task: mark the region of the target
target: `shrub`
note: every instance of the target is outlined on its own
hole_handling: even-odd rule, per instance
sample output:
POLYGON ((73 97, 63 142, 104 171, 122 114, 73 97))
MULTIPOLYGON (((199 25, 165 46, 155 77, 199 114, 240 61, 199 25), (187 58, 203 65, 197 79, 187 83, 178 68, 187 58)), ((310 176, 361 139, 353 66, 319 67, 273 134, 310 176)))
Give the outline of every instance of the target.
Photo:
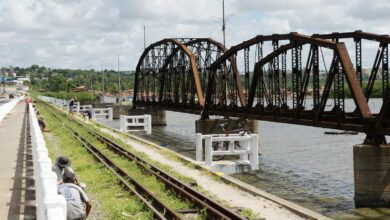
POLYGON ((100 100, 100 95, 95 94, 93 98, 90 92, 70 92, 68 93, 64 91, 60 91, 62 92, 46 92, 41 95, 43 95, 58 98, 62 99, 69 100, 76 97, 77 99, 77 101, 82 102, 96 100, 100 100))

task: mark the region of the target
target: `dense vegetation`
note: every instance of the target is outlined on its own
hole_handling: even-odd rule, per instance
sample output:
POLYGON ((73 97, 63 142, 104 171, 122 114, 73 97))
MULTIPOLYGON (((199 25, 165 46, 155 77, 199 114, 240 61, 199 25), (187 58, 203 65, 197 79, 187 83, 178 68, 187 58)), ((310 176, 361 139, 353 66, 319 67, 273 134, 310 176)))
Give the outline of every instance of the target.
MULTIPOLYGON (((119 91, 119 75, 117 71, 109 70, 98 71, 93 69, 87 70, 82 70, 78 69, 74 70, 70 69, 51 69, 43 66, 33 65, 31 67, 25 68, 16 67, 7 69, 2 71, 11 71, 15 72, 17 76, 30 76, 32 89, 41 92, 64 92, 68 93, 73 91, 77 87, 84 86, 88 90, 95 90, 97 95, 103 91, 102 77, 104 76, 104 89, 105 93, 110 93, 114 95, 117 95, 119 91)), ((121 91, 127 90, 133 88, 134 76, 133 72, 125 71, 120 71, 121 83, 121 91)), ((64 94, 64 97, 69 97, 71 94, 64 94)), ((81 95, 81 98, 86 98, 86 95, 81 95)), ((93 97, 89 94, 89 98, 93 97)))
MULTIPOLYGON (((372 90, 371 95, 370 97, 374 98, 378 98, 382 97, 382 77, 380 71, 382 70, 379 70, 377 77, 372 90)), ((365 92, 369 80, 369 76, 370 72, 368 68, 363 71, 363 77, 362 81, 363 87, 363 92, 365 92)), ((344 94, 346 98, 352 98, 352 95, 348 85, 346 79, 344 79, 344 94)), ((287 91, 290 92, 292 91, 292 80, 291 71, 288 71, 287 76, 287 91)), ((319 77, 320 83, 320 87, 323 87, 327 78, 327 74, 326 76, 324 72, 322 72, 319 77)), ((311 75, 309 81, 307 89, 308 88, 310 90, 314 89, 313 88, 312 76, 311 75)), ((245 86, 245 77, 241 75, 241 84, 245 86)), ((333 97, 333 88, 334 90, 333 86, 330 92, 330 97, 333 97)), ((265 82, 268 87, 268 79, 266 79, 265 82)), ((250 76, 252 79, 253 71, 252 73, 251 71, 250 76)), ((280 86, 282 86, 281 81, 280 79, 280 86)))
POLYGON ((58 92, 46 92, 42 93, 42 95, 59 98, 61 99, 70 100, 71 98, 75 98, 78 100, 76 101, 82 102, 94 100, 99 100, 100 96, 101 95, 96 94, 92 94, 89 92, 69 92, 62 91, 58 92))
MULTIPOLYGON (((96 100, 103 91, 102 78, 104 74, 104 92, 109 93, 113 95, 117 95, 119 91, 119 75, 117 71, 109 70, 97 71, 93 69, 87 70, 82 70, 78 69, 74 70, 70 69, 51 69, 43 66, 33 65, 31 67, 25 68, 13 67, 15 68, 2 68, 2 72, 11 70, 17 74, 17 76, 30 76, 31 80, 31 89, 45 94, 51 96, 67 99, 71 97, 77 97, 80 101, 87 100, 96 100), (70 93, 76 88, 76 87, 85 86, 86 91, 94 91, 93 94, 87 92, 83 93, 70 93)), ((132 89, 134 85, 134 72, 130 71, 120 71, 121 83, 121 91, 132 89)), ((371 97, 382 97, 382 84, 381 76, 379 73, 377 79, 374 85, 371 97)), ((363 76, 363 86, 366 87, 369 76, 369 69, 365 69, 363 76)), ((287 78, 288 91, 292 91, 291 84, 291 72, 289 72, 287 78)), ((347 84, 345 80, 345 97, 349 98, 352 97, 347 84)), ((320 85, 324 86, 326 78, 326 74, 320 74, 320 85)), ((245 77, 241 76, 242 85, 244 85, 245 77)), ((311 79, 307 88, 312 89, 311 79)), ((333 96, 332 90, 330 96, 333 96)))

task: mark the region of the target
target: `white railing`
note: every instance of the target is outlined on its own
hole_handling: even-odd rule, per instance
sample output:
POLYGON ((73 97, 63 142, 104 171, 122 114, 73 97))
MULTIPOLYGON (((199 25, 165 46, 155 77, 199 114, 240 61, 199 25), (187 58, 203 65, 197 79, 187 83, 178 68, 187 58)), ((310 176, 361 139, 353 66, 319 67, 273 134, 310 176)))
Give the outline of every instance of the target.
POLYGON ((84 112, 89 110, 93 108, 92 105, 80 105, 79 110, 80 112, 84 112))
POLYGON ((7 114, 11 112, 13 108, 17 105, 18 102, 22 100, 24 96, 19 97, 15 98, 14 99, 0 106, 0 121, 1 121, 5 118, 7 114))
MULTIPOLYGON (((72 111, 78 113, 80 112, 80 102, 74 102, 74 104, 72 108, 72 111)), ((68 105, 69 107, 69 104, 68 105)))
POLYGON ((113 119, 113 109, 111 108, 95 108, 93 109, 92 110, 92 119, 108 119, 110 121, 114 120, 113 119))
MULTIPOLYGON (((39 96, 39 100, 40 99, 43 101, 51 103, 57 105, 57 106, 66 110, 69 110, 69 101, 62 99, 60 99, 52 97, 43 96, 39 96)), ((73 112, 79 113, 84 110, 85 107, 86 109, 86 106, 92 108, 92 105, 87 105, 85 106, 83 105, 84 108, 83 109, 81 104, 80 106, 80 102, 74 102, 72 109, 73 112)))
POLYGON ((51 103, 58 106, 59 107, 67 110, 68 109, 69 109, 68 105, 69 101, 62 99, 55 98, 53 97, 43 96, 39 96, 39 100, 40 99, 43 101, 51 103))
POLYGON ((32 146, 33 162, 34 169, 35 189, 37 207, 36 212, 38 220, 66 220, 67 206, 64 196, 58 194, 57 186, 57 178, 56 174, 52 170, 52 162, 48 155, 48 150, 38 123, 36 115, 33 107, 31 103, 29 105, 29 112, 30 130, 32 146))
POLYGON ((212 166, 213 156, 232 155, 240 155, 239 163, 246 163, 250 165, 252 170, 259 170, 259 162, 258 155, 259 151, 258 142, 258 135, 256 134, 245 135, 237 134, 221 134, 203 135, 197 132, 196 137, 196 161, 203 161, 203 156, 206 165, 212 166))
POLYGON ((152 134, 152 130, 151 115, 130 116, 124 115, 120 115, 120 130, 127 133, 127 132, 132 131, 138 131, 133 129, 131 128, 133 127, 143 127, 147 134, 152 134))

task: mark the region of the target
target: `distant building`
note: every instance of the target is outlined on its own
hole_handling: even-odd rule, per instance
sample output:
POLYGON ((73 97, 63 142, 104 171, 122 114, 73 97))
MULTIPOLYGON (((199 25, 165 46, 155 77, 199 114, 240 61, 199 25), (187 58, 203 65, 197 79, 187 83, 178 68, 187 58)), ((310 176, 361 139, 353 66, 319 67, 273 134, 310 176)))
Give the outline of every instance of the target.
POLYGON ((72 88, 72 92, 87 92, 88 91, 86 87, 84 86, 80 86, 78 87, 77 87, 73 89, 72 88))

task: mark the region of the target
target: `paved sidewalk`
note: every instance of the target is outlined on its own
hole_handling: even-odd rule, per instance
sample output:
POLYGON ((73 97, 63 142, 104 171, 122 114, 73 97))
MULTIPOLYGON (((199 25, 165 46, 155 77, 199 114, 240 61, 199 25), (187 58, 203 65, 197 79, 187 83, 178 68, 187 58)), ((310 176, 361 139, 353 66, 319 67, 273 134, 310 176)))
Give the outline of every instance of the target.
POLYGON ((24 102, 20 102, 0 123, 0 219, 35 219, 35 210, 33 202, 34 198, 32 171, 30 168, 32 164, 30 152, 31 150, 26 142, 26 121, 25 106, 24 102))

